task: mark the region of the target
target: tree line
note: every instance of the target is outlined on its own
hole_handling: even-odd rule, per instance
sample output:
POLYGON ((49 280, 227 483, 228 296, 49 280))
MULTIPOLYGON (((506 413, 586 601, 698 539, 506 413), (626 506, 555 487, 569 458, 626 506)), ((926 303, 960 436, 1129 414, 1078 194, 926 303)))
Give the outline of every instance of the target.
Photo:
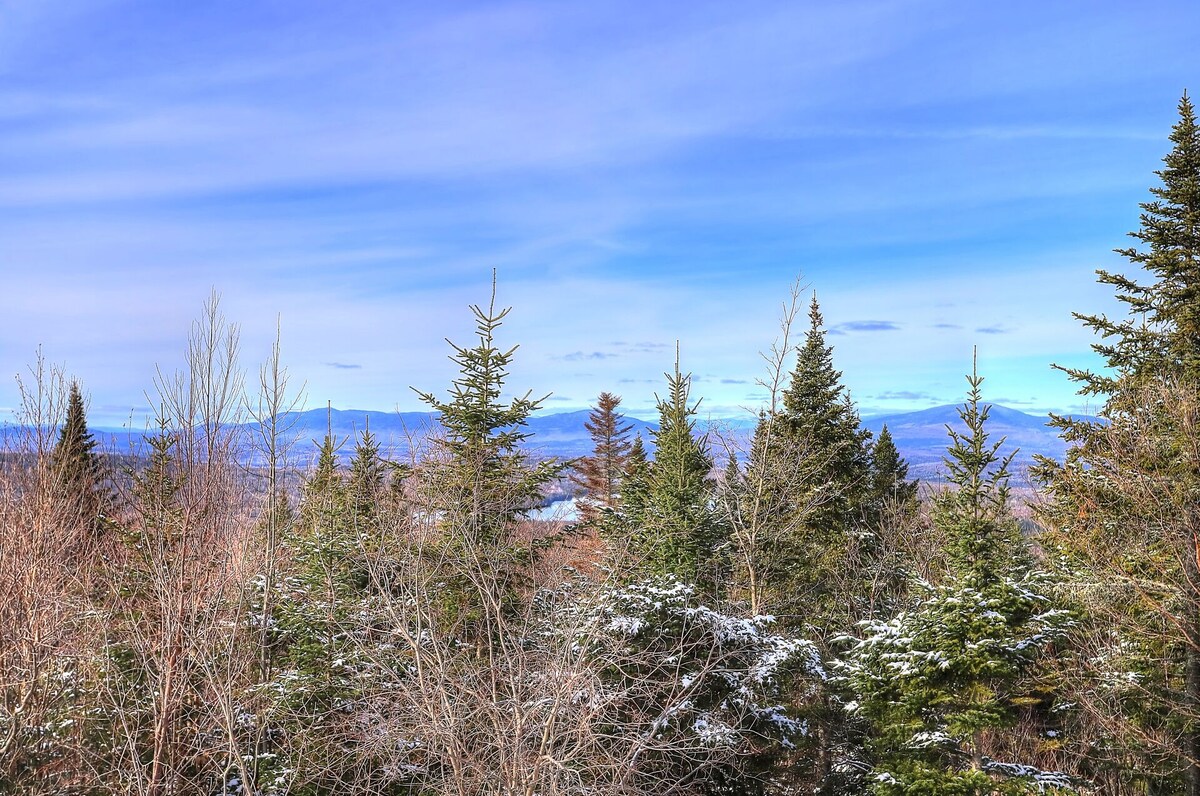
POLYGON ((887 432, 867 434, 834 363, 818 301, 793 288, 760 382, 769 395, 749 441, 696 433, 697 404, 678 355, 666 378, 653 440, 632 437, 615 394, 601 393, 587 423, 595 450, 575 462, 535 461, 526 452, 528 418, 542 403, 530 394, 502 401, 515 349, 496 340, 509 309, 474 305, 475 341, 450 349, 459 374, 446 393, 418 392, 441 420, 404 461, 385 460, 369 427, 350 440, 326 433, 315 465, 294 485, 286 419, 297 404, 278 344, 250 383, 239 365, 239 337, 213 298, 192 328, 185 368, 156 377, 157 421, 139 458, 106 456, 88 431, 81 385, 39 360, 23 382, 20 421, 8 429, 0 474, 0 791, 36 794, 683 794, 1200 794, 1200 132, 1185 94, 1167 155, 1126 257, 1138 275, 1099 273, 1129 310, 1128 318, 1078 315, 1098 336, 1104 371, 1066 370, 1103 408, 1097 419, 1052 418, 1070 447, 1064 461, 1040 460, 1034 531, 1017 522, 1009 489, 1011 452, 989 434, 983 379, 972 365, 959 429, 947 433, 946 485, 917 485, 887 432), (554 523, 529 518, 548 485, 568 476, 579 490, 578 519, 554 523))

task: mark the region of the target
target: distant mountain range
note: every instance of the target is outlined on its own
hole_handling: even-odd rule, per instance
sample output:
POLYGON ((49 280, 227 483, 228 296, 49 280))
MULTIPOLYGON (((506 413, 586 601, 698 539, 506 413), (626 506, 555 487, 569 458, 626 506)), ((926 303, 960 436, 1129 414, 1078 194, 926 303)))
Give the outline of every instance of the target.
MULTIPOLYGON (((935 480, 943 469, 942 460, 949 442, 947 425, 960 432, 966 430, 958 414, 959 405, 945 405, 915 412, 868 418, 862 425, 876 435, 886 423, 899 452, 909 462, 911 475, 926 480, 935 480)), ((1003 457, 1016 450, 1012 465, 1013 476, 1021 480, 1037 454, 1062 461, 1067 446, 1059 437, 1056 430, 1048 426, 1048 415, 1032 415, 1000 405, 992 405, 986 427, 990 443, 1005 440, 998 453, 1003 457)))
MULTIPOLYGON (((352 455, 357 435, 368 428, 378 439, 385 457, 406 459, 428 434, 437 428, 437 414, 430 412, 398 412, 316 409, 287 415, 283 424, 291 441, 289 460, 302 468, 315 460, 318 447, 328 427, 342 444, 342 453, 346 459, 352 455)), ((871 417, 863 421, 863 427, 877 435, 886 423, 900 453, 909 462, 911 475, 927 480, 937 479, 948 442, 947 425, 963 431, 957 405, 945 405, 914 412, 871 417)), ((1036 453, 1061 459, 1066 447, 1044 416, 1031 415, 999 405, 992 405, 988 426, 993 442, 1006 438, 1001 454, 1020 449, 1014 461, 1014 475, 1021 477, 1036 453)), ((530 418, 528 449, 532 456, 570 458, 589 454, 593 446, 584 425, 589 414, 587 410, 553 414, 539 414, 530 418)), ((718 434, 744 443, 754 429, 754 417, 741 420, 716 420, 697 423, 700 430, 709 432, 715 447, 718 434)), ((94 430, 97 437, 107 448, 121 452, 140 450, 143 432, 109 428, 94 430)), ((631 435, 640 433, 648 447, 652 450, 654 424, 634 418, 625 418, 632 427, 631 435)))

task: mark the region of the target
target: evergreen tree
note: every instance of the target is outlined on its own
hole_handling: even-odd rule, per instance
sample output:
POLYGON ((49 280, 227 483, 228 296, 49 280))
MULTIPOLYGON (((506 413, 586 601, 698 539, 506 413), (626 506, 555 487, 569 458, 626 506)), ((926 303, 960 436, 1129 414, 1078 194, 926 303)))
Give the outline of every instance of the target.
POLYGON ((784 435, 804 442, 811 455, 819 460, 829 483, 828 495, 818 516, 812 518, 815 525, 827 519, 844 529, 850 525, 857 499, 866 485, 868 466, 867 444, 870 435, 861 429, 858 415, 841 381, 842 374, 833 367, 832 347, 827 345, 822 316, 814 294, 810 308, 810 327, 797 358, 797 364, 784 396, 784 435))
POLYGON ((500 399, 516 347, 503 350, 495 345, 495 333, 511 308, 495 310, 495 281, 488 310, 472 305, 478 343, 469 349, 450 343, 460 375, 453 382, 448 401, 426 392, 417 394, 439 413, 444 435, 435 439, 433 453, 421 463, 422 490, 428 511, 436 517, 442 536, 436 546, 436 566, 446 571, 443 619, 481 651, 520 603, 519 589, 531 566, 555 537, 524 534, 519 524, 541 500, 544 488, 562 473, 566 466, 548 460, 534 464, 520 446, 531 434, 526 429, 530 414, 542 405, 528 392, 504 404, 500 399))
POLYGON ((345 480, 338 467, 338 450, 340 446, 331 430, 327 430, 319 449, 317 466, 305 483, 300 508, 301 533, 315 538, 342 539, 337 545, 343 546, 349 542, 345 540, 349 514, 345 480))
POLYGON ((273 609, 277 657, 273 680, 265 685, 272 702, 266 713, 270 725, 265 735, 272 746, 248 762, 255 782, 273 782, 299 794, 323 794, 347 787, 357 774, 351 759, 360 752, 341 730, 347 708, 361 698, 379 669, 368 647, 375 607, 361 524, 357 524, 351 487, 338 465, 340 443, 329 428, 321 444, 317 465, 303 485, 297 521, 285 526, 284 546, 290 551, 290 566, 273 609))
POLYGON ((850 555, 863 531, 865 507, 869 498, 870 474, 869 433, 860 429, 859 418, 833 364, 831 347, 826 343, 823 319, 814 294, 809 311, 810 326, 783 399, 783 412, 760 422, 757 437, 769 428, 770 442, 755 441, 750 464, 774 475, 773 498, 768 501, 779 514, 774 524, 787 532, 779 541, 782 550, 775 568, 780 574, 767 608, 794 625, 817 623, 840 629, 863 614, 861 593, 866 585, 847 580, 857 568, 850 555))
POLYGON ((616 510, 608 522, 602 526, 602 531, 620 546, 619 554, 635 549, 635 539, 639 538, 645 521, 650 489, 650 461, 642 437, 638 434, 631 445, 621 478, 621 494, 616 510))
POLYGON ((450 358, 459 367, 460 376, 453 381, 449 400, 441 400, 431 393, 417 391, 420 398, 438 412, 446 435, 434 441, 442 456, 426 464, 436 487, 435 506, 443 515, 443 527, 469 544, 503 547, 513 542, 513 523, 540 502, 543 489, 563 468, 550 462, 532 464, 519 445, 531 435, 526 429, 529 416, 540 407, 543 399, 533 400, 529 392, 504 404, 500 398, 517 345, 504 351, 495 346, 495 333, 511 309, 495 310, 495 283, 487 311, 476 305, 470 306, 476 322, 477 345, 468 349, 449 342, 454 351, 450 358))
POLYGON ((708 478, 714 464, 707 450, 707 439, 695 435, 696 406, 689 403, 690 377, 680 373, 677 355, 674 372, 667 374, 668 396, 658 400, 659 426, 655 432, 655 459, 650 467, 644 524, 634 541, 644 567, 653 574, 674 576, 699 585, 708 594, 714 594, 723 580, 725 566, 720 560, 727 534, 715 508, 713 482, 708 478))
POLYGON ((78 382, 73 381, 70 386, 65 420, 60 429, 57 442, 51 453, 50 464, 64 507, 73 516, 78 516, 89 530, 98 529, 105 505, 103 462, 96 450, 96 442, 87 427, 85 408, 78 382))
POLYGON ((854 566, 864 574, 863 582, 870 585, 864 594, 866 611, 864 615, 876 616, 889 614, 901 606, 915 566, 927 566, 932 563, 927 556, 919 556, 914 560, 914 542, 919 538, 927 545, 933 542, 926 530, 920 528, 920 503, 918 499, 918 482, 907 478, 908 466, 896 448, 889 430, 885 424, 870 449, 869 479, 861 507, 863 533, 857 538, 860 543, 855 551, 854 566))
POLYGON ((950 482, 957 488, 941 491, 934 501, 934 523, 948 536, 948 553, 951 570, 968 585, 982 589, 1010 574, 1020 565, 1028 564, 1026 547, 1019 524, 1009 509, 1009 468, 1015 451, 1002 458, 997 455, 1005 439, 990 443, 986 425, 992 407, 981 404, 980 377, 974 374, 969 378, 970 388, 967 402, 958 414, 966 428, 965 434, 948 428, 951 442, 944 460, 950 482))
POLYGON ((584 425, 593 442, 593 453, 576 461, 570 480, 584 491, 577 503, 581 519, 585 523, 594 523, 606 512, 616 509, 621 478, 632 445, 627 437, 633 425, 626 422, 617 409, 621 401, 620 397, 603 391, 584 425))
POLYGON ((891 434, 885 423, 871 448, 870 465, 870 497, 877 520, 890 504, 902 510, 908 507, 915 507, 918 490, 918 481, 908 479, 908 463, 900 456, 891 434))
POLYGON ((1150 792, 1200 794, 1200 510, 1200 456, 1196 446, 1200 401, 1200 135, 1192 103, 1185 93, 1178 106, 1179 118, 1170 136, 1173 147, 1157 174, 1162 185, 1149 189, 1154 199, 1142 204, 1141 227, 1130 234, 1141 245, 1116 250, 1145 275, 1137 278, 1098 270, 1100 283, 1111 285, 1129 313, 1126 318, 1075 314, 1103 340, 1092 347, 1106 360, 1107 372, 1062 368, 1080 387, 1079 393, 1104 398, 1099 420, 1056 417, 1054 422, 1070 445, 1064 464, 1042 459, 1038 472, 1051 496, 1041 513, 1059 549, 1076 568, 1075 594, 1086 603, 1097 624, 1093 638, 1104 646, 1082 657, 1080 692, 1101 721, 1103 741, 1090 748, 1096 766, 1108 766, 1117 780, 1137 779, 1150 792), (1096 681, 1124 684, 1098 691, 1096 681))
POLYGON ((381 501, 384 495, 387 465, 380 456, 380 448, 376 437, 370 432, 369 423, 356 443, 355 455, 351 463, 348 484, 348 489, 351 514, 361 533, 370 532, 380 520, 381 501))
POLYGON ((935 520, 954 546, 949 577, 939 586, 921 584, 924 593, 913 608, 888 620, 863 622, 863 635, 838 664, 840 683, 852 693, 851 712, 868 722, 867 754, 873 767, 871 785, 876 794, 973 795, 1032 793, 1073 789, 1072 779, 1061 772, 1043 770, 1033 760, 1019 763, 1004 759, 1021 745, 1021 733, 1012 730, 1018 719, 1043 700, 1038 664, 1048 646, 1064 636, 1071 623, 1068 613, 1054 608, 1047 594, 1050 583, 1044 574, 1031 569, 1017 522, 1008 509, 1008 460, 997 457, 999 443, 989 443, 985 426, 989 408, 980 405, 979 376, 971 376, 969 399, 960 413, 966 433, 953 432, 946 461, 952 486, 937 497, 935 520))

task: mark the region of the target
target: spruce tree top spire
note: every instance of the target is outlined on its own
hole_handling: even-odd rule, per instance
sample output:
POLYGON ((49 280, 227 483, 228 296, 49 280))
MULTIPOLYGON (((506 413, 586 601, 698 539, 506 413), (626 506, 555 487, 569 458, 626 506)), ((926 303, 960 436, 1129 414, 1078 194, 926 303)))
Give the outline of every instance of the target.
POLYGON ((90 460, 94 457, 95 441, 87 427, 84 403, 78 381, 72 381, 69 390, 66 418, 60 430, 59 437, 54 453, 56 460, 61 466, 73 469, 89 467, 90 460))
MULTIPOLYGON (((1099 281, 1116 287, 1118 297, 1135 317, 1116 322, 1102 315, 1074 315, 1104 338, 1115 338, 1115 342, 1094 344, 1093 348, 1118 372, 1138 377, 1153 373, 1177 373, 1192 382, 1200 381, 1200 134, 1191 100, 1185 92, 1178 105, 1179 119, 1170 136, 1174 148, 1164 159, 1164 168, 1156 172, 1163 185, 1149 189, 1155 199, 1142 204, 1140 228, 1129 234, 1145 247, 1117 249, 1117 253, 1147 272, 1155 280, 1150 284, 1141 284, 1128 277, 1099 270, 1099 281)), ((1113 393, 1117 386, 1116 379, 1081 370, 1061 368, 1082 384, 1081 394, 1113 393)))
POLYGON ((532 390, 504 405, 499 401, 513 356, 519 345, 503 350, 496 348, 494 334, 512 308, 496 309, 496 277, 493 273, 491 298, 486 312, 478 305, 471 305, 470 309, 475 318, 478 343, 470 348, 462 347, 446 339, 455 352, 449 357, 459 368, 460 376, 453 380, 449 401, 442 401, 431 393, 416 391, 419 397, 441 414, 441 423, 447 432, 449 446, 459 452, 486 447, 501 451, 512 451, 530 434, 522 430, 532 412, 540 408, 544 399, 531 400, 532 390))
POLYGON ((458 365, 460 376, 453 380, 448 401, 428 392, 416 391, 420 398, 438 412, 446 436, 434 442, 447 455, 438 465, 442 473, 438 499, 445 527, 454 527, 476 542, 504 543, 510 535, 512 521, 534 506, 541 497, 542 488, 560 473, 564 466, 548 462, 531 465, 519 445, 531 435, 526 429, 529 415, 540 407, 544 399, 531 399, 531 391, 502 404, 501 397, 516 346, 503 350, 495 345, 495 333, 511 309, 496 310, 496 277, 493 271, 491 298, 486 312, 478 304, 470 307, 476 322, 477 345, 467 348, 447 340, 454 352, 449 358, 458 365))
POLYGON ((992 406, 981 403, 980 377, 973 357, 973 372, 967 379, 970 386, 966 403, 959 410, 959 415, 966 428, 965 434, 946 426, 951 442, 943 459, 955 489, 942 492, 935 504, 935 523, 948 532, 950 557, 956 573, 977 588, 986 588, 1011 572, 1020 557, 1017 553, 1022 547, 1019 527, 1009 510, 1009 467, 1016 451, 1002 457, 997 454, 1005 439, 990 443, 986 425, 992 406))
MULTIPOLYGON (((838 417, 842 412, 843 388, 841 384, 841 373, 833 367, 832 347, 826 344, 826 336, 822 314, 814 291, 809 310, 810 326, 803 345, 799 350, 796 367, 784 396, 785 415, 792 420, 793 424, 798 423, 815 430, 823 427, 827 429, 837 424, 838 417)), ((829 441, 821 438, 820 442, 829 441)))

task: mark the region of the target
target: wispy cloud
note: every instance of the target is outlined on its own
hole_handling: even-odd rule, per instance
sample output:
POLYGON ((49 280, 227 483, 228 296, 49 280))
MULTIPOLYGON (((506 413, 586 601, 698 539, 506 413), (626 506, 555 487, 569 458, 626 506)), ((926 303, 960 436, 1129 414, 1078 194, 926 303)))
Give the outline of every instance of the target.
POLYGON ((357 370, 362 369, 363 365, 359 364, 336 362, 325 362, 324 364, 331 368, 342 370, 357 370))
POLYGON ((858 320, 839 323, 830 327, 829 332, 835 334, 841 334, 855 332, 869 332, 898 331, 902 328, 900 324, 892 321, 878 320, 858 320))
POLYGON ((997 335, 1008 334, 1012 330, 1000 325, 990 325, 992 326, 979 327, 975 328, 975 332, 980 334, 997 335))
POLYGON ((575 351, 555 358, 560 360, 573 362, 582 361, 590 361, 611 359, 616 357, 616 354, 597 351, 588 352, 580 351, 575 351))
POLYGON ((628 352, 635 353, 657 353, 668 350, 672 348, 672 344, 647 341, 633 342, 617 341, 610 344, 615 348, 628 352))
POLYGON ((921 391, 899 390, 886 391, 870 396, 871 399, 881 401, 907 401, 911 402, 920 401, 926 401, 935 402, 940 400, 938 397, 930 393, 921 391))

